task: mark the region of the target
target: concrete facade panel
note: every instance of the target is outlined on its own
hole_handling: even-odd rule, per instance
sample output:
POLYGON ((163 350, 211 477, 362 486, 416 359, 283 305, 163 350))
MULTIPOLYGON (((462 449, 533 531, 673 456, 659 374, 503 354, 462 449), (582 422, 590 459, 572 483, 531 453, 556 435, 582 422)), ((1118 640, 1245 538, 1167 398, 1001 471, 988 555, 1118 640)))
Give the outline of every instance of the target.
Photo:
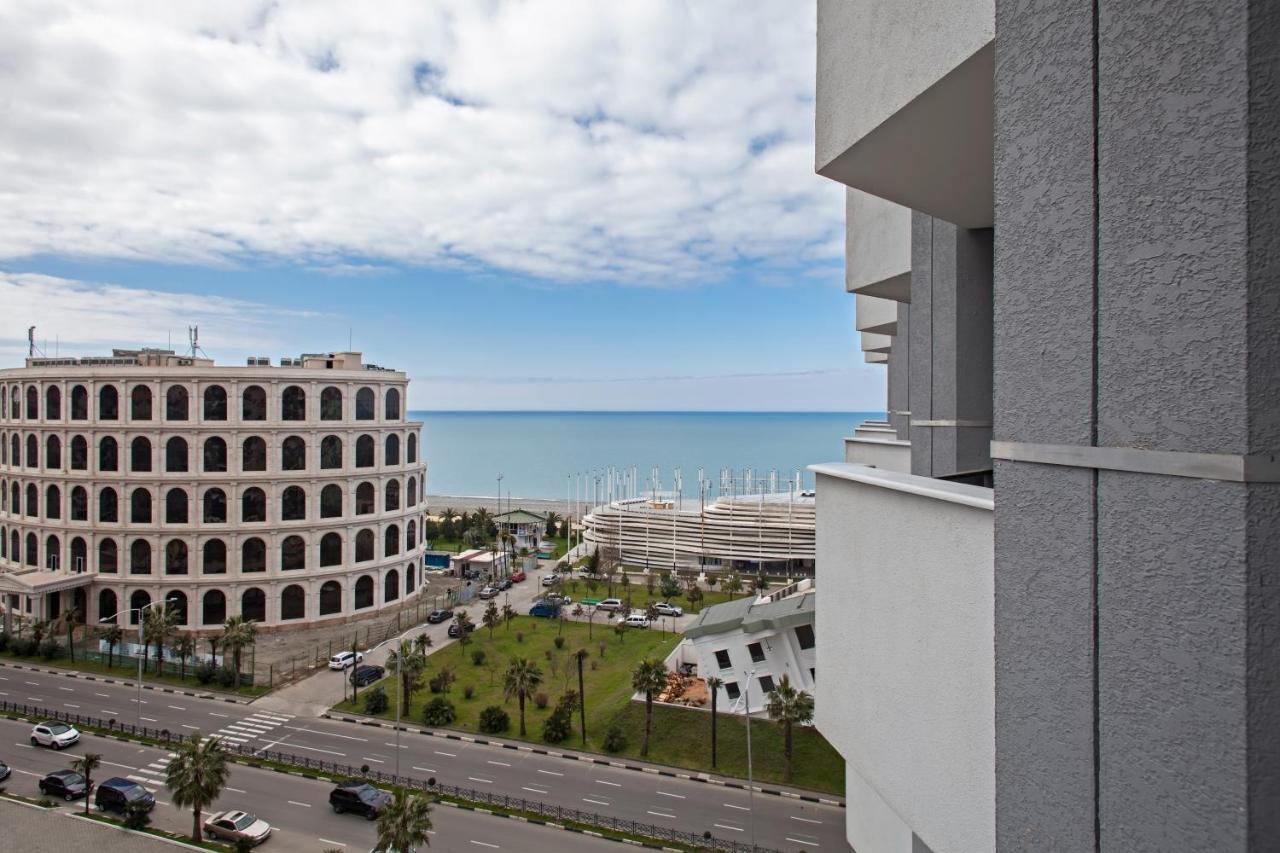
POLYGON ((909 300, 911 213, 909 209, 869 194, 852 189, 846 189, 846 258, 845 277, 847 290, 899 301, 909 300))

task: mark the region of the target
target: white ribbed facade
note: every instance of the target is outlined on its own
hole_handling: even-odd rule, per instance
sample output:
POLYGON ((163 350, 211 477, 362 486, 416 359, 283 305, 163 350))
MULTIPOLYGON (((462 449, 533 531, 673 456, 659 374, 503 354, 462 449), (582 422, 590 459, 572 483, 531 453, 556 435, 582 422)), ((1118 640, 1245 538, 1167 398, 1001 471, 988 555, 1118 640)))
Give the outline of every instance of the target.
POLYGON ((152 350, 104 359, 29 359, 27 367, 0 371, 0 589, 17 612, 43 619, 74 605, 88 622, 161 598, 185 601, 187 630, 214 629, 231 615, 242 614, 268 628, 347 619, 397 605, 420 590, 425 479, 419 423, 405 421, 406 374, 362 365, 359 353, 331 353, 270 365, 226 366, 152 350))

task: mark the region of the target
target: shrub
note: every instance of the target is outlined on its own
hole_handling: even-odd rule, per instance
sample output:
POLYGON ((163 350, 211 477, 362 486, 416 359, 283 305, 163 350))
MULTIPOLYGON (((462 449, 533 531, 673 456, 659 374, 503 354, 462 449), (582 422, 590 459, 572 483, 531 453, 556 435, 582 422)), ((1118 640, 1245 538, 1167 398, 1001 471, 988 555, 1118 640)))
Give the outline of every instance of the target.
POLYGON ((538 709, 545 709, 549 702, 549 698, 546 692, 539 691, 534 694, 533 700, 538 709))
POLYGON ((464 699, 469 700, 473 698, 475 689, 473 685, 468 684, 464 686, 463 691, 464 699))
POLYGON ((517 631, 516 635, 516 639, 518 643, 523 643, 524 639, 524 635, 523 631, 517 631))
POLYGON ((201 661, 194 667, 193 672, 198 683, 202 685, 207 685, 213 681, 217 675, 217 667, 212 663, 208 661, 201 661))
POLYGON ((510 718, 507 712, 501 706, 491 705, 481 711, 478 725, 480 732, 494 734, 507 731, 510 725, 510 718))
POLYGON ((235 685, 237 678, 236 673, 229 667, 224 666, 217 669, 216 681, 219 686, 225 688, 230 688, 235 685))
POLYGON ((39 650, 42 657, 46 660, 51 660, 63 656, 63 648, 59 642, 52 638, 47 638, 39 645, 39 650))
POLYGON ((425 707, 423 717, 425 724, 431 726, 445 726, 451 724, 456 718, 456 712, 453 704, 441 696, 430 701, 425 707))
POLYGON ((547 717, 543 724, 542 736, 544 741, 548 743, 559 743, 568 738, 571 732, 571 713, 559 706, 547 717))
POLYGON ((562 636, 558 636, 554 638, 554 644, 557 650, 562 649, 565 643, 565 638, 562 636))
POLYGON ((364 694, 364 712, 368 714, 375 715, 385 712, 389 707, 389 699, 383 687, 378 687, 369 691, 364 694))
POLYGON ((627 745, 627 738, 620 725, 614 723, 607 729, 603 743, 603 747, 607 752, 614 753, 620 752, 626 749, 627 745))
POLYGON ((0 652, 6 651, 9 645, 11 639, 9 634, 5 633, 0 633, 0 652))
POLYGON ((131 803, 126 807, 123 824, 126 828, 134 830, 141 830, 146 828, 150 823, 150 817, 147 806, 142 803, 131 803))
POLYGON ((475 666, 482 666, 486 657, 485 651, 478 648, 473 651, 471 657, 472 661, 475 666))
POLYGON ((14 655, 26 657, 34 655, 37 649, 37 643, 31 638, 18 637, 12 640, 10 646, 14 655))

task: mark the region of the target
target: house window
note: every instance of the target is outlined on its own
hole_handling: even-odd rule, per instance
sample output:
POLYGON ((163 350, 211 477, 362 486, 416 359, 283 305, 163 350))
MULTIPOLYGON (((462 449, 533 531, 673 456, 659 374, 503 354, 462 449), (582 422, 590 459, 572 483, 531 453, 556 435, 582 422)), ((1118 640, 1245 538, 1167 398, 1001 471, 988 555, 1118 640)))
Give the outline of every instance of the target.
POLYGON ((726 682, 723 686, 729 699, 732 701, 736 701, 740 698, 741 694, 740 688, 736 682, 726 682))
POLYGON ((766 660, 764 650, 759 642, 748 644, 748 649, 752 662, 757 663, 762 663, 766 660))
POLYGON ((815 636, 813 626, 808 624, 798 626, 794 629, 799 645, 802 650, 812 649, 815 645, 815 636))
POLYGON ((729 654, 727 650, 719 650, 714 653, 716 658, 717 664, 720 669, 729 669, 731 666, 731 662, 729 654))
POLYGON ((775 686, 772 676, 768 675, 763 675, 759 679, 761 690, 766 694, 773 693, 775 686))

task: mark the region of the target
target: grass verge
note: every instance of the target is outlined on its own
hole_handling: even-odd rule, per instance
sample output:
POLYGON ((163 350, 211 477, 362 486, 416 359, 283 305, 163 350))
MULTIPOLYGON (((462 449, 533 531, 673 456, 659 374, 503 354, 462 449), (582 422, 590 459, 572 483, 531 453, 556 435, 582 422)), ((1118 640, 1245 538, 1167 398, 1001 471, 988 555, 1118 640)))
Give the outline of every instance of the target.
MULTIPOLYGON (((61 657, 48 660, 41 655, 17 656, 8 651, 0 652, 0 660, 38 667, 47 667, 72 671, 83 672, 136 682, 138 676, 136 661, 122 666, 118 661, 109 667, 102 661, 78 657, 74 661, 67 657, 61 657)), ((193 667, 188 667, 189 672, 185 679, 166 673, 160 676, 148 671, 144 677, 144 683, 176 687, 203 692, 252 698, 266 694, 270 689, 265 686, 243 686, 237 691, 221 688, 212 684, 200 684, 190 672, 193 667)))

